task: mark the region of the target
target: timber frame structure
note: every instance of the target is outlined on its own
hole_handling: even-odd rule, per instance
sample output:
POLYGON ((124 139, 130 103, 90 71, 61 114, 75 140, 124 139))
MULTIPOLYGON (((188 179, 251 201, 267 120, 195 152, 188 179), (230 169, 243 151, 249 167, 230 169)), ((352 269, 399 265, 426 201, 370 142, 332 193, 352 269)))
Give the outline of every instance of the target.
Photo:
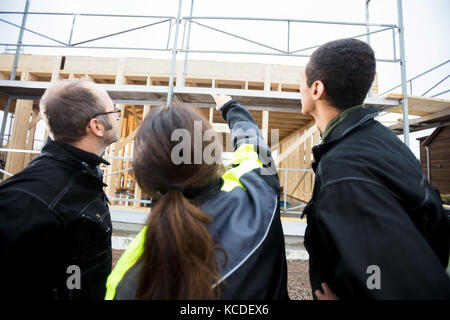
MULTIPOLYGON (((120 124, 121 131, 119 140, 108 148, 105 158, 111 162, 111 166, 103 167, 108 196, 117 204, 136 209, 147 206, 150 201, 135 183, 131 165, 131 158, 135 134, 142 120, 152 107, 162 106, 171 101, 196 107, 210 122, 218 133, 223 135, 224 151, 231 151, 228 128, 218 112, 214 110, 215 105, 210 93, 224 93, 232 96, 248 108, 255 119, 271 149, 277 153, 276 161, 284 196, 282 206, 285 212, 298 212, 310 198, 313 182, 311 147, 319 143, 320 135, 311 117, 302 115, 299 88, 301 67, 267 64, 206 61, 188 60, 188 53, 267 54, 271 55, 308 57, 302 52, 318 46, 295 50, 290 49, 290 25, 294 23, 311 23, 336 24, 366 27, 366 33, 354 37, 366 36, 370 43, 370 34, 381 32, 393 32, 393 58, 376 60, 380 62, 400 63, 402 95, 389 94, 380 98, 376 79, 365 102, 365 106, 377 106, 381 111, 403 113, 403 119, 391 128, 405 134, 405 143, 409 145, 409 118, 408 99, 413 102, 412 114, 421 115, 430 125, 450 121, 450 101, 434 98, 408 97, 405 62, 401 0, 397 0, 399 25, 370 24, 368 20, 368 5, 370 0, 366 0, 366 23, 353 23, 303 20, 215 17, 192 17, 193 0, 191 0, 191 16, 181 18, 181 0, 179 0, 178 17, 125 16, 161 20, 140 27, 145 28, 161 23, 169 23, 167 47, 160 48, 85 47, 85 43, 108 37, 114 34, 77 43, 72 43, 73 27, 79 14, 72 14, 28 12, 29 0, 24 12, 0 12, 0 14, 23 14, 23 20, 19 37, 17 44, 0 43, 5 46, 16 45, 16 54, 0 54, 0 107, 4 112, 1 131, 0 157, 6 163, 0 174, 4 179, 22 169, 40 151, 34 150, 36 125, 41 120, 38 110, 39 98, 52 82, 64 79, 83 78, 101 85, 106 89, 116 105, 122 109, 120 124), (287 49, 274 48, 206 25, 198 21, 205 20, 231 20, 229 19, 287 23, 287 49), (172 60, 140 58, 99 58, 80 56, 52 56, 19 54, 20 49, 27 46, 69 48, 125 49, 166 51, 171 53, 172 60), (270 52, 207 51, 191 50, 189 44, 192 23, 248 41, 271 50, 270 52), (48 37, 25 27, 27 14, 68 15, 74 17, 69 42, 65 43, 48 37), (58 46, 23 44, 22 38, 25 31, 59 42, 58 46), (4 142, 5 123, 9 113, 14 114, 14 120, 10 126, 11 133, 4 142), (185 27, 181 49, 177 49, 179 29, 183 20, 185 27), (173 24, 176 28, 172 48, 168 48, 173 24), (178 53, 185 53, 184 62, 176 59, 178 53), (400 58, 397 58, 396 31, 398 36, 400 58), (378 30, 370 32, 369 26, 378 30), (186 25, 188 29, 185 44, 186 25)), ((411 120, 414 124, 425 122, 418 120, 411 120)), ((91 16, 118 16, 96 14, 91 16)), ((0 22, 12 23, 0 18, 0 22)))

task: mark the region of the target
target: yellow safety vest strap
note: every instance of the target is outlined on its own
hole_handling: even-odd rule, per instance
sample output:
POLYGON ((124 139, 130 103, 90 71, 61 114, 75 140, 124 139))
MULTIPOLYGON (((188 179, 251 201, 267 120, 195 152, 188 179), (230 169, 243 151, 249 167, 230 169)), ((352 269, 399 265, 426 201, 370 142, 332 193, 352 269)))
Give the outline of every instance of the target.
POLYGON ((222 176, 224 183, 221 189, 222 191, 231 192, 234 188, 239 186, 245 190, 245 188, 240 181, 240 177, 246 173, 263 166, 261 161, 260 161, 256 152, 253 144, 243 144, 234 152, 233 157, 233 165, 237 165, 237 166, 225 172, 222 176))
POLYGON ((118 285, 127 271, 133 266, 142 254, 144 249, 145 237, 147 227, 145 226, 131 242, 123 254, 118 261, 114 269, 107 279, 106 288, 107 289, 106 293, 105 300, 113 300, 116 294, 116 289, 118 285))

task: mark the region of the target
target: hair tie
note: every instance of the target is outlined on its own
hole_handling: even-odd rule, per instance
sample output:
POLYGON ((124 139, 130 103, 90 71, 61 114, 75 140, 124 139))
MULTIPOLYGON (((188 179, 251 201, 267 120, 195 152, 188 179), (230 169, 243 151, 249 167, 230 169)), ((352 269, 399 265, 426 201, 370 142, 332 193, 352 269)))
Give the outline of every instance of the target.
POLYGON ((168 191, 172 190, 176 190, 182 192, 182 193, 184 192, 184 188, 180 186, 176 185, 169 185, 167 188, 168 191))

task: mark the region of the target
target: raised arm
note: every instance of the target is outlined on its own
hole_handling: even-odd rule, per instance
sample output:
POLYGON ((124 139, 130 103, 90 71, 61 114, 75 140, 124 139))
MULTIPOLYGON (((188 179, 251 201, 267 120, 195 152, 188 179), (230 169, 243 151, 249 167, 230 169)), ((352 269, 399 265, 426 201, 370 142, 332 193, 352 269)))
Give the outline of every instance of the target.
MULTIPOLYGON (((243 145, 252 145, 258 156, 258 160, 262 163, 263 166, 261 170, 261 175, 277 175, 277 171, 275 163, 271 155, 271 152, 267 144, 264 140, 258 127, 255 121, 247 109, 229 96, 223 95, 213 95, 212 95, 217 105, 216 109, 221 112, 223 117, 228 123, 232 136, 233 147, 235 152, 243 145)), ((235 155, 233 163, 234 166, 239 165, 242 158, 235 155)))

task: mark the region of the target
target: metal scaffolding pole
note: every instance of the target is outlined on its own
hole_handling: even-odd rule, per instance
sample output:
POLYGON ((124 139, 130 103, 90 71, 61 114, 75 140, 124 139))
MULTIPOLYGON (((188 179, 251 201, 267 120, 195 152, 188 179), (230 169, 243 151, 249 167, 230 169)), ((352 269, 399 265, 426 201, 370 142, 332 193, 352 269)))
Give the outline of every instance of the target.
MULTIPOLYGON (((430 72, 443 66, 450 62, 450 60, 448 60, 444 62, 425 71, 407 80, 407 82, 411 83, 414 80, 421 77, 426 74, 430 73, 430 72)), ((387 90, 380 94, 380 96, 384 96, 387 93, 401 86, 401 84, 387 90)))
POLYGON ((369 18, 369 6, 370 0, 366 0, 365 2, 365 6, 366 22, 366 31, 367 37, 366 35, 367 41, 367 42, 370 46, 370 35, 369 18))
MULTIPOLYGON (((340 25, 357 26, 365 26, 368 24, 361 22, 348 22, 336 21, 314 20, 287 19, 273 18, 267 18, 245 17, 235 17, 213 16, 194 16, 192 17, 184 17, 184 19, 195 20, 225 20, 248 21, 261 21, 284 22, 297 22, 304 23, 327 24, 340 25)), ((368 26, 379 27, 386 27, 390 28, 397 26, 393 24, 378 24, 372 23, 368 26)))
POLYGON ((407 81, 406 78, 406 66, 405 53, 404 34, 403 17, 402 8, 402 0, 397 0, 398 22, 399 37, 400 57, 401 79, 402 92, 403 98, 402 102, 403 120, 403 126, 404 142, 408 147, 410 146, 409 133, 408 105, 407 81))
MULTIPOLYGON (((181 82, 181 86, 183 87, 185 86, 185 82, 187 71, 188 55, 190 47, 189 46, 190 41, 191 25, 191 20, 189 20, 188 32, 187 36, 186 49, 185 56, 184 67, 181 82)), ((191 17, 193 13, 194 0, 191 0, 191 4, 190 15, 191 17)), ((186 22, 188 21, 186 20, 185 20, 186 22)))
POLYGON ((73 17, 71 29, 69 39, 68 45, 71 46, 72 44, 73 31, 74 29, 77 15, 74 15, 73 17))
POLYGON ((176 23, 176 29, 175 34, 174 45, 172 51, 171 71, 170 73, 169 86, 166 105, 170 105, 172 96, 173 94, 173 82, 176 62, 177 46, 179 29, 181 12, 182 4, 182 0, 179 0, 178 13, 176 23))
MULTIPOLYGON (((10 80, 15 80, 20 50, 22 42, 27 16, 28 11, 29 7, 29 0, 26 1, 26 2, 22 23, 16 48, 16 51, 12 69, 11 73, 10 80)), ((3 145, 4 133, 5 132, 7 117, 8 115, 11 102, 11 99, 8 95, 4 110, 1 128, 0 131, 0 149, 3 145)))
MULTIPOLYGON (((368 45, 370 46, 370 36, 369 17, 369 8, 370 0, 365 0, 365 9, 366 27, 366 40, 368 45)), ((371 97, 372 95, 372 88, 373 84, 372 84, 369 90, 368 96, 371 97)))

